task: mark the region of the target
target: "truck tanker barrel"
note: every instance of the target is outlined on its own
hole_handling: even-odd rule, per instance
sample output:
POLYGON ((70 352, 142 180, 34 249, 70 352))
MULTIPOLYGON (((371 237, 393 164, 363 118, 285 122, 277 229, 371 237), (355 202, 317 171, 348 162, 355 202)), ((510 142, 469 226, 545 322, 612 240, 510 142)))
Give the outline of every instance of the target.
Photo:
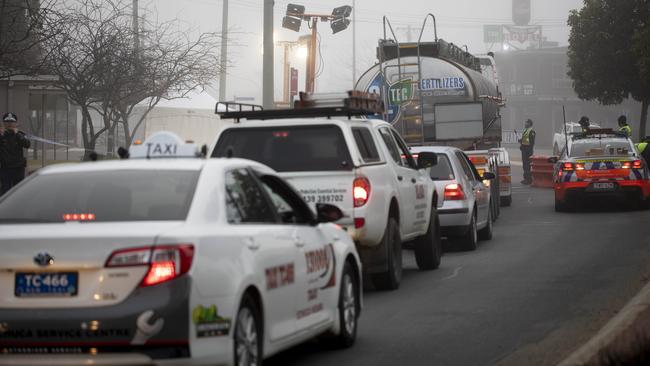
POLYGON ((383 118, 394 125, 410 145, 453 145, 465 150, 479 148, 484 149, 498 147, 501 141, 501 119, 499 110, 503 103, 498 88, 496 70, 492 56, 476 57, 451 43, 446 42, 437 38, 432 42, 418 42, 400 43, 391 39, 380 39, 377 51, 378 62, 364 73, 357 82, 355 89, 381 94, 386 106, 386 113, 383 118))

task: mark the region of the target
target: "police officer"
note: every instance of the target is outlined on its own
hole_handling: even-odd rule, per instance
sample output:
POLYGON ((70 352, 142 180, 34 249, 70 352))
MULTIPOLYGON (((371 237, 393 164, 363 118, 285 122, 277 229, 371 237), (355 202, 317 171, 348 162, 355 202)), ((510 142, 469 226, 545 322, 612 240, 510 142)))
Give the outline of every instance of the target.
POLYGON ((14 186, 24 179, 25 176, 26 160, 24 156, 24 149, 30 148, 30 142, 23 131, 18 130, 18 117, 13 113, 8 113, 3 116, 4 132, 0 137, 0 180, 2 185, 1 194, 5 193, 14 186))
POLYGON ((523 184, 528 185, 532 183, 531 169, 530 165, 531 161, 530 159, 533 154, 535 139, 536 134, 532 127, 534 122, 530 119, 525 120, 525 129, 520 140, 520 148, 522 155, 522 163, 524 172, 523 177, 524 179, 520 182, 523 184))
POLYGON ((632 130, 630 126, 627 124, 627 120, 625 115, 622 115, 618 117, 619 132, 626 134, 627 138, 631 138, 632 134, 632 130))
POLYGON ((582 129, 582 132, 585 133, 589 131, 590 125, 590 121, 588 117, 586 116, 582 116, 578 122, 582 129))
POLYGON ((650 145, 650 136, 645 136, 640 143, 636 144, 636 146, 641 155, 647 163, 650 163, 650 147, 647 145, 650 145))

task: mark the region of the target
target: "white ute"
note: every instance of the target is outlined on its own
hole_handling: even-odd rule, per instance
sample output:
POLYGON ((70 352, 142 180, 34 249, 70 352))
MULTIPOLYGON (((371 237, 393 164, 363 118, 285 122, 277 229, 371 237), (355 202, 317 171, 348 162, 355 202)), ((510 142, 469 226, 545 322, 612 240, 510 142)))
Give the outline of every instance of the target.
MULTIPOLYGON (((336 103, 330 103, 326 106, 283 110, 257 110, 221 113, 222 117, 248 121, 233 124, 220 131, 211 157, 235 157, 255 160, 271 167, 294 186, 312 207, 319 203, 329 203, 338 206, 345 216, 338 222, 354 239, 363 264, 363 269, 377 289, 396 289, 400 284, 402 273, 402 243, 414 241, 415 255, 418 267, 422 270, 438 269, 442 252, 436 207, 438 198, 434 183, 424 169, 437 163, 437 156, 431 153, 420 154, 419 163, 414 160, 402 138, 388 122, 349 117, 377 113, 379 109, 365 108, 369 105, 380 104, 370 95, 351 94, 350 98, 340 98, 341 106, 331 107, 336 103), (363 107, 349 108, 356 103, 363 107)), ((226 110, 237 108, 228 103, 226 110)))

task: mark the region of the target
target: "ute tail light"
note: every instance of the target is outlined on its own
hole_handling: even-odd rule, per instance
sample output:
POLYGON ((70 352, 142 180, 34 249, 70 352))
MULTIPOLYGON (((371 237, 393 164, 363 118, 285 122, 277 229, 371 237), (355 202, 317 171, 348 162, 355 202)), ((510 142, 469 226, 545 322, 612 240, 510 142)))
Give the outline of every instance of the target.
POLYGON ((453 183, 455 184, 449 184, 445 186, 444 195, 444 199, 447 200, 463 200, 465 197, 463 190, 461 185, 457 184, 453 183))
POLYGON ((369 198, 371 189, 370 181, 364 177, 359 177, 354 179, 353 184, 353 195, 354 207, 360 207, 366 204, 369 198))
POLYGON ((194 253, 194 247, 190 244, 183 244, 179 245, 167 245, 126 249, 113 252, 104 266, 108 268, 139 266, 148 266, 149 268, 140 285, 144 287, 159 284, 174 279, 188 272, 192 264, 194 253))

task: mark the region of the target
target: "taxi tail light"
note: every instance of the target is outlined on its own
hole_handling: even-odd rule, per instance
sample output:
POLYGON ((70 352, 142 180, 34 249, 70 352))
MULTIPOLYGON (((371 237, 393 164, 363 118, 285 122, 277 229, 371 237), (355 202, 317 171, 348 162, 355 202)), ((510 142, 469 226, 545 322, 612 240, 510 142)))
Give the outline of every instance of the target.
POLYGON ((171 280, 180 276, 188 272, 192 264, 194 253, 194 247, 190 244, 182 244, 178 245, 169 245, 135 248, 120 250, 113 252, 107 261, 105 266, 109 268, 120 267, 143 266, 148 266, 149 268, 141 283, 141 286, 151 286, 171 280))
POLYGON ((453 183, 455 184, 449 184, 445 186, 444 195, 444 199, 447 200, 461 200, 465 199, 465 196, 461 186, 458 184, 453 183))
POLYGON ((354 207, 360 207, 366 204, 369 198, 371 189, 370 181, 364 177, 359 177, 354 179, 353 184, 353 195, 354 207))

